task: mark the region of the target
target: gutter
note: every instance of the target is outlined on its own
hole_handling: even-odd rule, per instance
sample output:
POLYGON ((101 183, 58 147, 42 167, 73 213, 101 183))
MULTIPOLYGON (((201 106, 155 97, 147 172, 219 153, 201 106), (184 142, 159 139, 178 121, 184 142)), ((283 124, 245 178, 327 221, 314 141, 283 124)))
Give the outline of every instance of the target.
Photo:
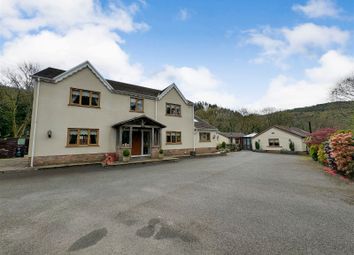
POLYGON ((32 139, 31 152, 31 156, 30 167, 33 167, 34 165, 34 164, 35 144, 37 127, 37 117, 38 113, 39 95, 40 83, 40 79, 38 76, 37 85, 35 99, 35 104, 33 116, 33 130, 32 139))

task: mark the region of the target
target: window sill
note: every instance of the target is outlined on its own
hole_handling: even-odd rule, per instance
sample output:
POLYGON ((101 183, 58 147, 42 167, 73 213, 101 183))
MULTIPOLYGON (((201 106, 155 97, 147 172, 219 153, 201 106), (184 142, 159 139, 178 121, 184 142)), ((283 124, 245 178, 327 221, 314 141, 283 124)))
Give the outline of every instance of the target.
POLYGON ((282 146, 266 146, 269 148, 282 148, 282 146))
POLYGON ((68 104, 68 106, 74 106, 79 107, 90 108, 99 109, 102 107, 98 106, 94 106, 84 105, 72 104, 68 104))
POLYGON ((210 143, 211 141, 212 140, 208 141, 198 141, 201 143, 210 143))
POLYGON ((79 148, 84 147, 99 147, 99 145, 66 145, 67 148, 74 148, 81 147, 79 148))
POLYGON ((130 112, 135 113, 144 113, 144 111, 136 111, 130 110, 130 112))
POLYGON ((166 143, 166 145, 181 145, 183 143, 179 142, 181 143, 166 143))
POLYGON ((170 117, 182 117, 182 115, 177 115, 169 114, 165 114, 165 116, 170 117))

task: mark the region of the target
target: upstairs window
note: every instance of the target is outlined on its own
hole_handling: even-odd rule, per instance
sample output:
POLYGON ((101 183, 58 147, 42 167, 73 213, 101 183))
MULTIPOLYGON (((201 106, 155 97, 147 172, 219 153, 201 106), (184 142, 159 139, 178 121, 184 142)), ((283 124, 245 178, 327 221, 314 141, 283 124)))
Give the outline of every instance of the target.
POLYGON ((91 91, 87 90, 78 89, 74 88, 71 88, 70 95, 70 101, 69 105, 81 106, 90 107, 99 107, 100 105, 100 92, 91 91))
POLYGON ((67 142, 67 146, 97 146, 98 144, 98 140, 99 130, 97 129, 76 128, 70 128, 68 129, 67 142))
POLYGON ((166 115, 171 116, 181 116, 181 105, 176 104, 166 103, 166 115))
POLYGON ((144 100, 140 98, 136 98, 132 97, 130 99, 130 111, 133 112, 143 112, 144 110, 144 100))
POLYGON ((269 147, 279 147, 280 146, 279 139, 277 138, 272 138, 274 139, 270 139, 268 140, 269 144, 269 147))
POLYGON ((199 134, 199 138, 200 142, 209 142, 211 141, 210 137, 210 133, 208 132, 202 132, 200 133, 199 134))

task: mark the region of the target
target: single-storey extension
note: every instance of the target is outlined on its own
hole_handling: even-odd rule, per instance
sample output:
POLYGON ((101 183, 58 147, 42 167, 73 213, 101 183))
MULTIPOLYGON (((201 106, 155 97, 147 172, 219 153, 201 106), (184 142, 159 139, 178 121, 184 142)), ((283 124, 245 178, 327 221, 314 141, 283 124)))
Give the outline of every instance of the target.
POLYGON ((292 143, 294 147, 294 152, 304 152, 308 149, 304 141, 309 134, 309 132, 298 128, 292 127, 286 127, 275 125, 259 133, 252 138, 252 145, 253 149, 257 149, 256 143, 259 143, 259 150, 270 151, 291 151, 290 144, 292 143))

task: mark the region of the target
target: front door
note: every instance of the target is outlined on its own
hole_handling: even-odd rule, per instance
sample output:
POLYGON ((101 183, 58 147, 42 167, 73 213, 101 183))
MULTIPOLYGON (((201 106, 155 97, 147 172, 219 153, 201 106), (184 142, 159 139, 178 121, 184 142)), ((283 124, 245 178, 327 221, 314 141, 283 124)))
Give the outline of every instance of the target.
POLYGON ((133 131, 132 134, 132 153, 130 154, 135 155, 141 155, 141 132, 140 130, 138 131, 133 131))

